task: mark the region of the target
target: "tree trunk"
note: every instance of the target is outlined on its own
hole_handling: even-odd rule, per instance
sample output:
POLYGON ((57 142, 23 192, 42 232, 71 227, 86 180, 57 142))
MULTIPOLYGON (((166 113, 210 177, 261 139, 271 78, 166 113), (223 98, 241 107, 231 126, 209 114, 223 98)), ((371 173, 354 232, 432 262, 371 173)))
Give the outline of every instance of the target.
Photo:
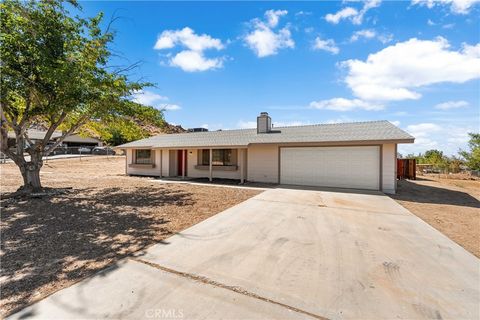
POLYGON ((40 179, 40 170, 43 164, 42 160, 38 161, 32 160, 34 161, 27 162, 23 165, 19 167, 24 181, 24 185, 20 189, 25 192, 29 193, 34 192, 38 192, 42 191, 42 187, 40 179))

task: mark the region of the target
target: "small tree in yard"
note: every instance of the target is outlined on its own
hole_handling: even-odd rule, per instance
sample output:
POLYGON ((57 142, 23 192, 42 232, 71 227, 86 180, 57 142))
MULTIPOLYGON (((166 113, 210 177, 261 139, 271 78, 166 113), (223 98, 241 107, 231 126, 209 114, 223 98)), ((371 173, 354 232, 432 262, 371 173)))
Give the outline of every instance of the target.
POLYGON ((469 133, 470 139, 468 144, 469 144, 470 151, 466 151, 462 150, 458 153, 466 160, 466 165, 472 170, 480 170, 480 133, 469 133))
MULTIPOLYGON (((158 121, 163 121, 162 111, 139 105, 131 101, 130 96, 147 84, 132 82, 121 72, 129 70, 113 71, 107 66, 110 55, 109 45, 113 39, 113 33, 107 29, 104 33, 100 27, 102 15, 87 19, 71 16, 60 0, 26 1, 7 0, 0 3, 1 25, 0 47, 1 61, 0 65, 1 79, 0 111, 1 115, 1 151, 9 157, 20 169, 23 179, 23 185, 19 191, 27 193, 41 191, 40 170, 43 164, 42 158, 52 152, 69 135, 73 133, 86 123, 112 121, 117 118, 136 116, 139 112, 158 121), (42 141, 32 142, 28 136, 28 129, 34 123, 43 123, 48 128, 42 141), (48 145, 53 133, 61 127, 63 134, 52 145, 48 145), (9 130, 15 134, 15 148, 9 149, 7 142, 9 130), (28 162, 24 155, 25 151, 31 156, 28 162)), ((78 7, 75 1, 70 1, 71 6, 78 7)))

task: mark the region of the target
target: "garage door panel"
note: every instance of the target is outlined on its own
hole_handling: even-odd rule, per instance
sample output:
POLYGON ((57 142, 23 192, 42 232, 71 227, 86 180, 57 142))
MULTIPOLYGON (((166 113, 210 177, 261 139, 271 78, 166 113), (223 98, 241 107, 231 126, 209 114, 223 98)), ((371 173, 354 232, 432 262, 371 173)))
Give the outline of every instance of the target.
POLYGON ((288 184, 320 186, 350 188, 369 189, 378 190, 379 186, 380 156, 379 157, 380 148, 377 146, 367 146, 363 147, 309 147, 281 148, 281 157, 280 180, 282 184, 288 184))

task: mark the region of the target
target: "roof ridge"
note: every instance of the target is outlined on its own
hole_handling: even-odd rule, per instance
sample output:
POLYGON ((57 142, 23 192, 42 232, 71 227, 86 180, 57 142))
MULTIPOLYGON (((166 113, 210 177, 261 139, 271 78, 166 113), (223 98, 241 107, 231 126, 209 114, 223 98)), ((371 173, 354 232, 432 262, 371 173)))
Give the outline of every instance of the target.
POLYGON ((288 128, 305 127, 324 126, 336 125, 351 124, 358 124, 369 123, 386 122, 390 122, 387 120, 372 120, 368 121, 352 121, 348 122, 328 123, 323 123, 311 124, 299 125, 285 126, 277 127, 273 127, 273 129, 280 128, 288 128))
MULTIPOLYGON (((305 127, 324 126, 328 126, 348 124, 358 124, 369 123, 386 122, 390 122, 387 120, 372 120, 368 121, 352 121, 348 122, 330 123, 321 123, 311 124, 299 125, 272 127, 273 130, 280 128, 292 128, 305 127)), ((239 128, 237 129, 221 129, 212 131, 190 132, 186 131, 186 132, 167 134, 167 135, 187 134, 197 134, 195 135, 208 134, 218 132, 226 132, 243 131, 256 130, 256 128, 239 128)), ((166 135, 166 134, 159 134, 148 138, 166 135)))

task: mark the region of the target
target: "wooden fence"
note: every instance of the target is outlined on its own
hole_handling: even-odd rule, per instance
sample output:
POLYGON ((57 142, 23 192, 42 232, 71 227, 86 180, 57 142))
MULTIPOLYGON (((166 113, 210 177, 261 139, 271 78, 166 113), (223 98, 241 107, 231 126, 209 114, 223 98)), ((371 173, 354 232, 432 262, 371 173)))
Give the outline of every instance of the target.
POLYGON ((397 179, 409 179, 416 180, 416 159, 397 159, 397 179))

